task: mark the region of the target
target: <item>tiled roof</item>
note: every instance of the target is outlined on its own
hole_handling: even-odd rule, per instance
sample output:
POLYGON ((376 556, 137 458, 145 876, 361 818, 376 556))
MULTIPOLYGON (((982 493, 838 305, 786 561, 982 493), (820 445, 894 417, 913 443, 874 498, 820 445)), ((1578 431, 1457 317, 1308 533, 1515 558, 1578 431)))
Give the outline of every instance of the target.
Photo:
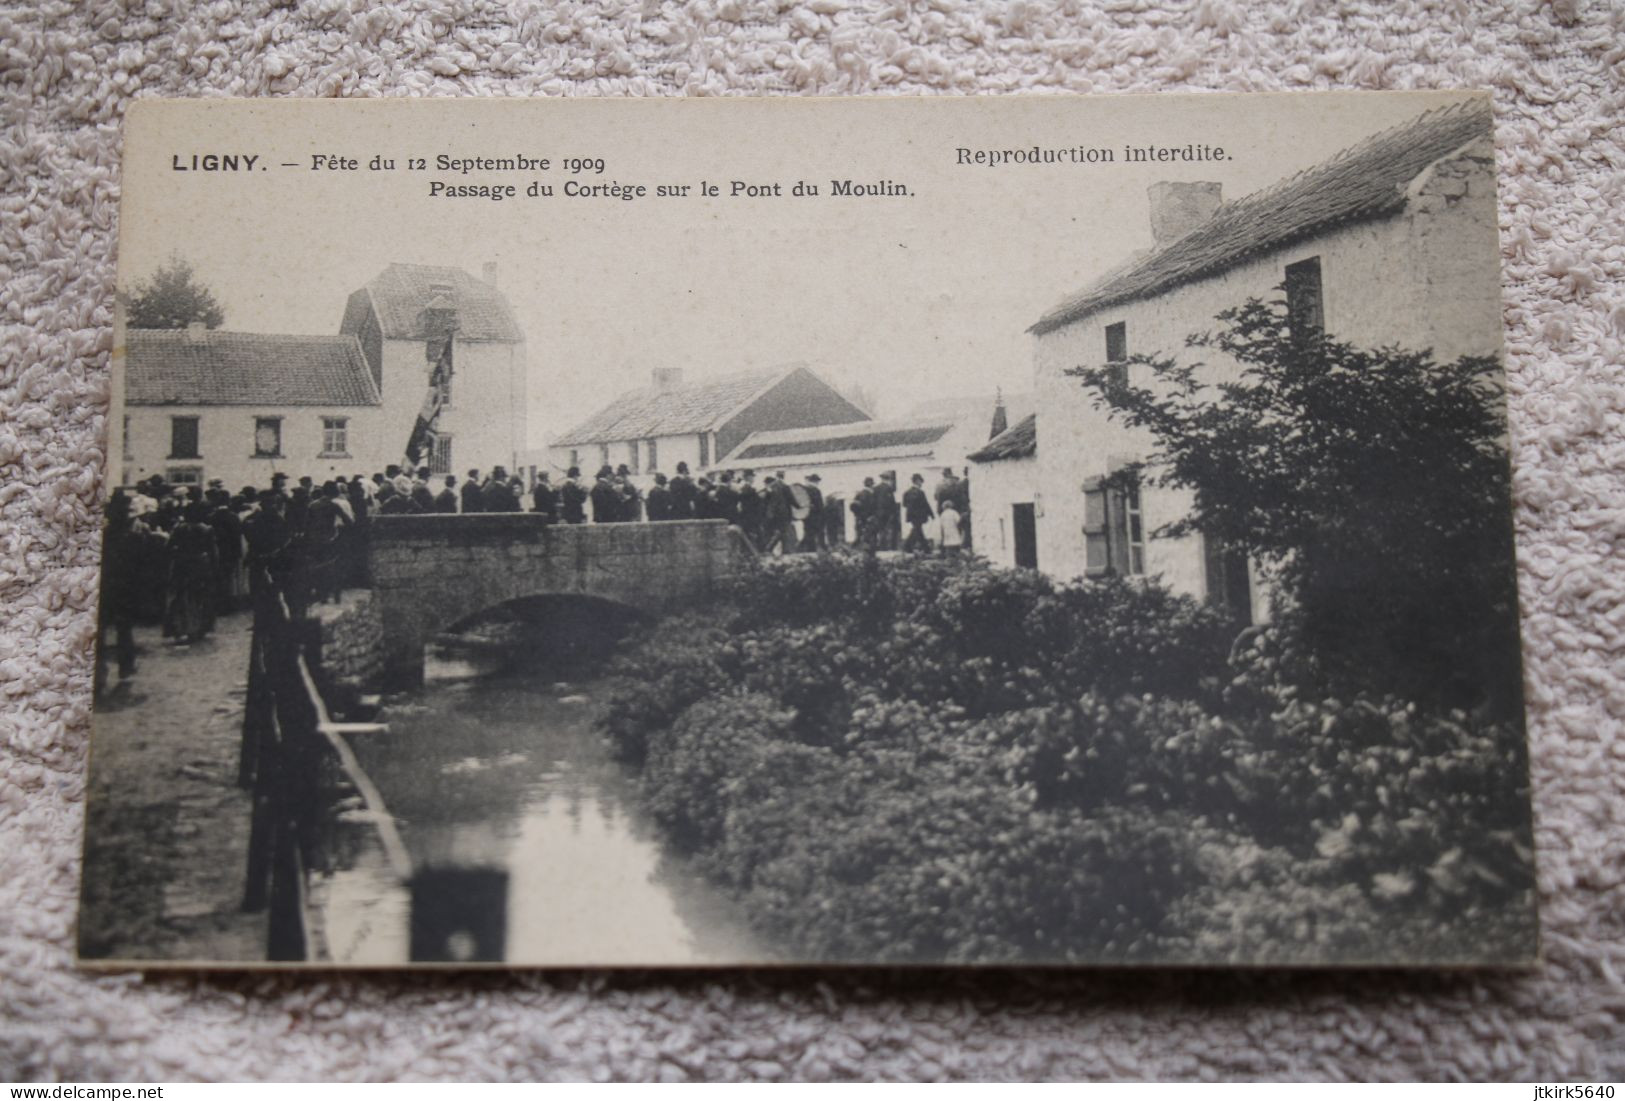
POLYGON ((982 463, 1036 456, 1037 445, 1036 436, 1036 413, 1026 417, 992 440, 982 448, 968 456, 969 461, 982 463))
POLYGON ((781 367, 770 370, 756 371, 699 382, 679 384, 664 388, 652 386, 628 392, 553 441, 553 446, 569 446, 683 435, 708 431, 802 367, 781 367))
POLYGON ((391 339, 423 339, 430 335, 423 330, 421 316, 433 297, 432 288, 438 285, 449 286, 457 313, 457 333, 459 340, 520 342, 524 339, 508 302, 497 288, 455 267, 391 263, 366 286, 377 311, 384 336, 391 339))
POLYGON ((804 461, 809 456, 830 456, 912 446, 925 447, 942 439, 953 427, 952 423, 928 422, 881 422, 877 421, 799 429, 755 432, 725 458, 728 465, 776 460, 804 461))
POLYGON ((1181 238, 1120 269, 1056 306, 1028 330, 1036 334, 1048 332, 1108 306, 1149 296, 1229 268, 1249 257, 1291 244, 1339 225, 1391 214, 1405 206, 1407 186, 1436 161, 1492 133, 1492 109, 1487 96, 1431 111, 1369 138, 1330 159, 1238 201, 1222 205, 1209 220, 1181 238))
POLYGON ((209 331, 126 329, 126 403, 134 405, 354 406, 379 404, 381 399, 356 337, 340 335, 296 335, 209 331))

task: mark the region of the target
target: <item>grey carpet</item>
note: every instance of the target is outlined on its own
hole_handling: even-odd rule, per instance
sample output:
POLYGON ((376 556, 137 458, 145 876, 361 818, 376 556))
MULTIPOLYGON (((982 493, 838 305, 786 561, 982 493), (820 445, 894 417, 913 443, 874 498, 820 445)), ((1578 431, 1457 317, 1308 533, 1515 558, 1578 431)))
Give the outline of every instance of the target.
POLYGON ((346 1078, 1520 1078, 1550 1081, 1625 1077, 1625 835, 1625 661, 1625 588, 1616 541, 1625 536, 1625 7, 1599 0, 1548 3, 1214 0, 1111 4, 878 0, 510 3, 418 0, 375 9, 347 0, 95 3, 0 7, 0 600, 0 1079, 346 1078), (892 94, 1491 87, 1497 111, 1505 292, 1546 963, 1533 977, 952 974, 287 978, 92 976, 73 971, 71 948, 88 713, 101 440, 107 392, 121 114, 132 96, 892 94))

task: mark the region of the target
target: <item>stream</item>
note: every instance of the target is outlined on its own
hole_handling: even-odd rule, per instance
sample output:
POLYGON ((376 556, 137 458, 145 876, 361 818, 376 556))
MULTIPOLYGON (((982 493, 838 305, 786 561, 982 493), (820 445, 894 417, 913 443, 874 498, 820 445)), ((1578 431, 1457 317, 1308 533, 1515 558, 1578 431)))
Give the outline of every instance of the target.
MULTIPOLYGON (((595 966, 770 962, 776 957, 748 929, 728 900, 699 877, 637 808, 635 778, 612 754, 593 722, 603 683, 591 676, 556 681, 557 665, 480 648, 443 643, 430 648, 424 689, 386 701, 388 733, 355 739, 356 754, 397 822, 415 871, 450 875, 442 893, 461 894, 459 875, 506 880, 505 918, 500 959, 515 965, 595 966)), ((407 888, 392 875, 373 828, 361 814, 339 827, 337 870, 323 880, 318 897, 328 954, 335 964, 355 966, 401 965, 412 959, 412 905, 407 888)), ((467 935, 456 935, 442 959, 480 959, 467 935)))

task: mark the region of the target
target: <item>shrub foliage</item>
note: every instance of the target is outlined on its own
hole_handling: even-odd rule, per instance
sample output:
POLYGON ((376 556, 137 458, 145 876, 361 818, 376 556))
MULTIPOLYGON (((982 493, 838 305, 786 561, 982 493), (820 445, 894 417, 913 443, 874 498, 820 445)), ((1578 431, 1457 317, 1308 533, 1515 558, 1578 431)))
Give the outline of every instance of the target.
POLYGON ((821 555, 786 560, 741 576, 721 603, 658 623, 635 638, 616 662, 604 723, 619 753, 640 767, 645 804, 661 827, 775 939, 798 957, 895 961, 1317 961, 1404 957, 1464 959, 1528 946, 1528 828, 1521 729, 1459 712, 1425 711, 1389 695, 1307 699, 1289 675, 1295 641, 1274 630, 1251 632, 1228 661, 1233 633, 1213 610, 1154 586, 1115 581, 1058 585, 1032 572, 999 570, 978 562, 821 555))

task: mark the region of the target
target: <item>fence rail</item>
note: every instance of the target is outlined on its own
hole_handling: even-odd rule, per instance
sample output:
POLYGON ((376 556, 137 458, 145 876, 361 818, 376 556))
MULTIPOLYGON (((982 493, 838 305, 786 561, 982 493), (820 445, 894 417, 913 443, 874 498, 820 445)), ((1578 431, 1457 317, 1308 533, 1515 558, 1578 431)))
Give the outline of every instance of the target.
POLYGON ((268 961, 295 962, 322 958, 325 951, 318 938, 309 900, 309 872, 327 862, 330 826, 340 790, 347 785, 365 804, 393 874, 404 884, 413 878, 410 857, 379 790, 362 768, 347 740, 350 736, 383 731, 381 724, 334 722, 313 671, 320 668, 320 623, 292 610, 271 576, 263 571, 252 579, 253 627, 238 780, 252 795, 252 815, 243 904, 246 911, 267 913, 266 956, 268 961))

